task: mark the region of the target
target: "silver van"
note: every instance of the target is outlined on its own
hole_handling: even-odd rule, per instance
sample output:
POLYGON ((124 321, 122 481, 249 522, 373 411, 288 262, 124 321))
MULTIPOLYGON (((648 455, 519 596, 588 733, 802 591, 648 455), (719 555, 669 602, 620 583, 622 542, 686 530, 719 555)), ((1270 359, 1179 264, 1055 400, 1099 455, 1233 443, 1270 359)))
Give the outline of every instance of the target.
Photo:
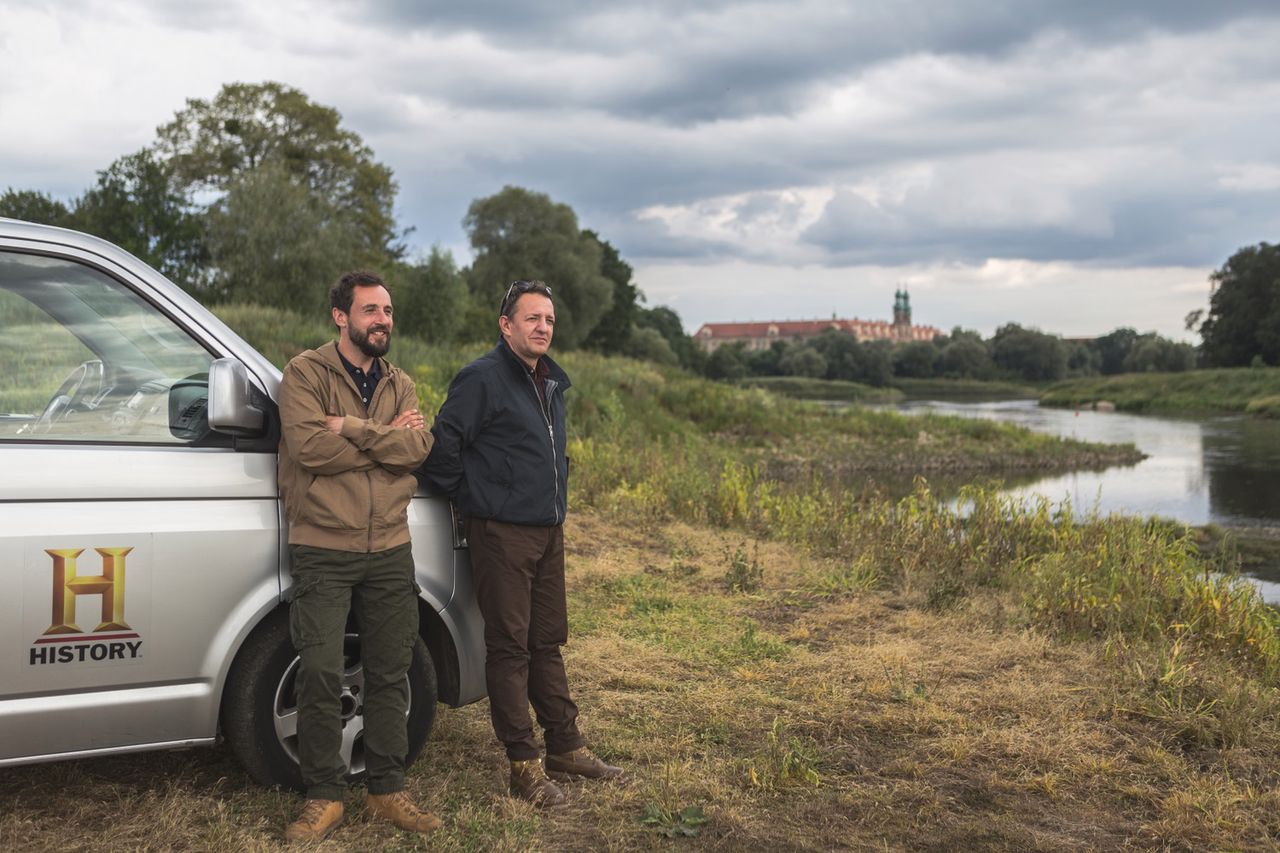
MULTIPOLYGON (((80 233, 0 218, 0 766, 213 743, 223 736, 254 779, 266 785, 302 786, 297 765, 296 655, 289 638, 286 528, 276 483, 278 370, 187 294, 133 256, 103 241, 80 233)), ((408 679, 411 758, 422 750, 440 701, 456 707, 485 696, 483 626, 474 598, 467 552, 457 538, 448 502, 419 494, 408 509, 420 597, 420 638, 408 679)), ((343 696, 344 750, 354 780, 363 772, 362 676, 358 632, 350 625, 343 696)))

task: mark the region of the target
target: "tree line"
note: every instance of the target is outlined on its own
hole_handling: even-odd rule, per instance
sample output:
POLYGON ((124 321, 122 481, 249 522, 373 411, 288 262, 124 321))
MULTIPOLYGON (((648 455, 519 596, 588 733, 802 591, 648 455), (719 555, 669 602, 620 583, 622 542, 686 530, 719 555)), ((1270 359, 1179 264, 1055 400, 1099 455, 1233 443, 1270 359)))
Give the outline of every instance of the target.
POLYGON ((1280 249, 1265 243, 1240 250, 1211 276, 1215 289, 1207 311, 1192 312, 1186 323, 1204 339, 1201 349, 1123 327, 1094 340, 1070 341, 1010 322, 988 339, 960 327, 929 342, 861 342, 835 330, 802 342, 778 342, 764 351, 724 345, 708 357, 685 331, 679 315, 666 306, 647 307, 630 266, 606 238, 581 226, 572 208, 535 191, 513 186, 472 202, 462 221, 474 255, 466 268, 438 245, 422 256, 410 257, 393 212, 398 188, 393 175, 357 134, 343 127, 340 113, 283 84, 227 84, 212 99, 189 99, 147 147, 111 162, 79 197, 64 202, 38 190, 8 188, 0 197, 0 215, 82 230, 108 239, 143 259, 206 304, 246 302, 304 310, 323 309, 323 283, 352 266, 373 267, 391 283, 404 327, 438 342, 487 340, 495 335, 493 315, 507 281, 540 277, 553 285, 557 307, 557 343, 677 365, 723 380, 750 375, 796 375, 886 385, 893 377, 1052 380, 1073 376, 1192 369, 1200 361, 1209 367, 1280 363, 1280 249))
POLYGON ((1177 372, 1196 367, 1196 351, 1192 345, 1173 341, 1153 333, 1141 334, 1131 328, 1119 328, 1099 338, 1072 341, 1012 323, 1000 327, 991 338, 984 340, 977 332, 956 327, 949 335, 940 335, 932 340, 897 343, 886 340, 860 342, 847 333, 832 328, 813 338, 795 342, 775 341, 769 348, 752 350, 740 344, 719 346, 706 361, 705 373, 713 378, 734 379, 750 376, 792 376, 851 381, 882 387, 896 378, 1000 380, 1043 382, 1072 377, 1148 371, 1177 372))

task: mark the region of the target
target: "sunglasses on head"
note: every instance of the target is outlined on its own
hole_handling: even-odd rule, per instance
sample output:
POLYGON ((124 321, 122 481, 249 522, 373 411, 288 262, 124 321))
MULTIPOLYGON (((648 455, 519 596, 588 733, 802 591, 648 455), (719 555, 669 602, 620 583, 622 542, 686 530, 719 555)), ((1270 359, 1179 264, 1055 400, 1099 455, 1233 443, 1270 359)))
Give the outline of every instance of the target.
POLYGON ((512 282, 501 303, 501 314, 507 314, 515 300, 525 293, 536 293, 551 298, 552 293, 550 287, 540 280, 517 280, 512 282))

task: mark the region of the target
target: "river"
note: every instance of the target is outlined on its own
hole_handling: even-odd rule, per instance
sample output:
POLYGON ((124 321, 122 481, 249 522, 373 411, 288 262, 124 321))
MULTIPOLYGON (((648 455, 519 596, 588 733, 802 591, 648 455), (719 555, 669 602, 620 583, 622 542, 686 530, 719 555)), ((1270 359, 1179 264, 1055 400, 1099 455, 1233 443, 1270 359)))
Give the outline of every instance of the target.
MULTIPOLYGON (((1010 422, 1036 431, 1093 442, 1132 443, 1148 457, 1136 465, 1034 479, 1008 488, 1009 494, 1070 500, 1077 513, 1087 513, 1096 507, 1103 515, 1114 512, 1144 516, 1156 515, 1199 526, 1208 523, 1280 534, 1280 421, 1231 416, 1177 418, 1039 407, 1034 400, 983 402, 919 401, 906 401, 895 407, 905 413, 929 412, 1010 422)), ((1268 601, 1280 604, 1280 565, 1250 571, 1268 601)))

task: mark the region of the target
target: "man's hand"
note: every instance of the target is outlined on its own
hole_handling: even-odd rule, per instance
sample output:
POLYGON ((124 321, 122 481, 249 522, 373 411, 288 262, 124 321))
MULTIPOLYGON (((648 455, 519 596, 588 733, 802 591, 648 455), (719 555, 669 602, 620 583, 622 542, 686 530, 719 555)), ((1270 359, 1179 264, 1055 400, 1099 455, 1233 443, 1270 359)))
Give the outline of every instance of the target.
POLYGON ((340 434, 344 423, 345 418, 342 416, 326 416, 326 427, 332 432, 336 434, 340 434))
POLYGON ((391 426, 411 429, 420 430, 425 428, 425 419, 416 409, 403 412, 393 420, 391 426))

